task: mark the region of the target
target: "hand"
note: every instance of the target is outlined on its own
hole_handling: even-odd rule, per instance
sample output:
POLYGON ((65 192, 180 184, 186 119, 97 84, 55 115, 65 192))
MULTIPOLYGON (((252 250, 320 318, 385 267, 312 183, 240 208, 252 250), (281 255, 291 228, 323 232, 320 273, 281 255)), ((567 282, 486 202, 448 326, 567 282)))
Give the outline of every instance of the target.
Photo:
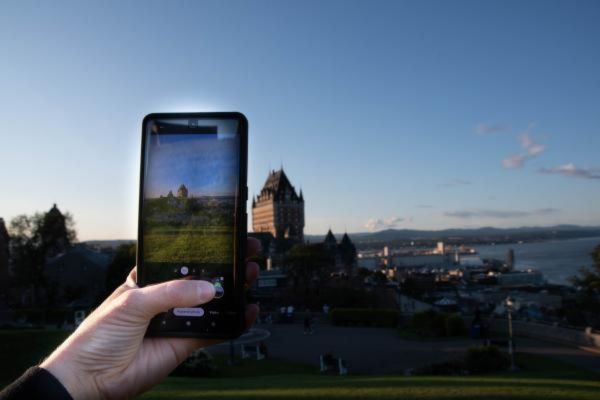
MULTIPOLYGON (((53 374, 65 387, 75 400, 105 398, 116 399, 133 397, 157 384, 196 349, 222 342, 214 339, 174 338, 144 338, 150 320, 157 314, 175 307, 189 307, 210 301, 215 293, 213 285, 205 281, 193 280, 176 280, 140 288, 136 284, 136 268, 129 275, 125 283, 115 290, 95 311, 91 313, 72 335, 63 342, 40 366, 53 374)), ((253 262, 246 262, 246 281, 250 287, 258 277, 258 265, 253 262)), ((246 324, 251 327, 259 311, 257 305, 248 305, 246 309, 246 324)), ((248 238, 248 257, 254 256, 260 250, 260 241, 248 238)))

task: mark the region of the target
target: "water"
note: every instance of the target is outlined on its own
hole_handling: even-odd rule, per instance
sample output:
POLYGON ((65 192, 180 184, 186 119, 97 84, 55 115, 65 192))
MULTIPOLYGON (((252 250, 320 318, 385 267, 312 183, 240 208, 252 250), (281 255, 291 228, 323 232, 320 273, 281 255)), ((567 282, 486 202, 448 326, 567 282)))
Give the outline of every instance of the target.
POLYGON ((569 284, 568 278, 576 274, 581 266, 591 267, 593 262, 590 254, 596 246, 600 244, 600 237, 589 238, 516 244, 480 245, 475 247, 481 258, 493 258, 505 260, 508 249, 512 248, 515 253, 515 261, 516 269, 525 269, 532 268, 543 273, 548 282, 559 284, 569 284))

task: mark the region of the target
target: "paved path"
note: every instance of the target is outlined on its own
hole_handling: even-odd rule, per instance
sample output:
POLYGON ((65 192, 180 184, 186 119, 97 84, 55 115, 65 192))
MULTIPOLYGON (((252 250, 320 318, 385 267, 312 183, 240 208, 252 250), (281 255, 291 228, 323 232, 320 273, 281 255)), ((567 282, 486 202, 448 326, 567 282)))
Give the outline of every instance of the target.
POLYGON ((596 349, 586 348, 569 347, 565 345, 538 340, 530 338, 517 338, 517 345, 516 350, 519 352, 535 354, 546 356, 568 364, 591 370, 600 373, 600 351, 596 349))
MULTIPOLYGON (((396 329, 388 329, 353 327, 336 327, 329 325, 317 325, 314 335, 303 335, 303 324, 295 324, 283 325, 275 324, 258 326, 270 331, 271 335, 265 342, 268 348, 270 357, 305 363, 317 366, 319 361, 319 355, 328 352, 345 359, 351 372, 380 374, 393 373, 401 373, 406 369, 424 366, 447 360, 455 359, 462 356, 466 348, 481 342, 464 338, 458 339, 423 341, 412 341, 399 338, 396 329)), ((567 363, 600 372, 600 354, 527 338, 518 338, 517 351, 545 355, 567 363)), ((213 348, 213 352, 223 351, 223 349, 213 348)))

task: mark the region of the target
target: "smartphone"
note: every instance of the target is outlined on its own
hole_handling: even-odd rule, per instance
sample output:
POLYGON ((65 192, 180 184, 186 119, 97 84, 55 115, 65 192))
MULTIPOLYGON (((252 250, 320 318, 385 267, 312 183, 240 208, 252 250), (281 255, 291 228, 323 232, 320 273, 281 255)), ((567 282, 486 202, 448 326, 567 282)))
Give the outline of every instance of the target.
POLYGON ((215 298, 210 303, 184 308, 175 308, 156 316, 149 324, 147 336, 200 337, 230 339, 239 336, 244 331, 244 294, 247 229, 247 145, 248 123, 243 114, 234 112, 216 112, 212 113, 172 113, 150 114, 143 119, 139 206, 137 261, 137 284, 141 287, 175 279, 200 279, 213 283, 216 290, 215 298))

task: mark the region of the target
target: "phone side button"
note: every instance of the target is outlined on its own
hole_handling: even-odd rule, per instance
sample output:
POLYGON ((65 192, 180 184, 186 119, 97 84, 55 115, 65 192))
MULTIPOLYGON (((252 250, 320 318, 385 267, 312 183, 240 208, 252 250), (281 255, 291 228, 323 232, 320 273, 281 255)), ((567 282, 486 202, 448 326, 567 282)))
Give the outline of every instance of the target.
POLYGON ((204 309, 200 307, 195 307, 191 308, 174 308, 173 310, 173 314, 177 316, 188 317, 202 317, 204 314, 204 309))

